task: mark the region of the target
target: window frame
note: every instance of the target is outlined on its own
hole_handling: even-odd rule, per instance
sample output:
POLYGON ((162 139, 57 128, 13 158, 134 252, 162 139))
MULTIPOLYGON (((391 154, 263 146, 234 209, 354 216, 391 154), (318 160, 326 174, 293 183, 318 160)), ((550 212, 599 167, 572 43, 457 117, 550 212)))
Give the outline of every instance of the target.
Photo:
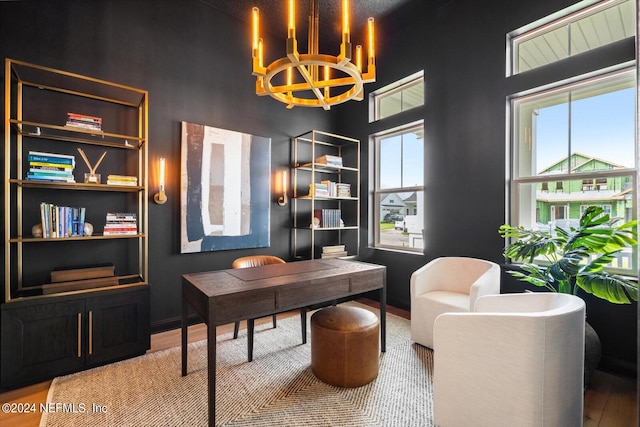
POLYGON ((419 186, 414 186, 386 188, 380 189, 380 141, 392 137, 409 133, 422 132, 423 136, 423 154, 424 152, 424 120, 420 120, 379 132, 371 136, 373 151, 373 189, 372 193, 373 205, 373 247, 377 249, 392 250, 418 254, 423 254, 425 249, 424 240, 424 233, 425 223, 424 212, 417 212, 422 215, 422 222, 423 232, 422 234, 423 244, 421 248, 413 248, 405 246, 398 246, 386 244, 380 242, 380 224, 382 220, 380 216, 381 210, 380 204, 386 195, 390 194, 409 193, 413 192, 417 193, 421 193, 424 201, 424 161, 423 164, 423 184, 419 186))
MULTIPOLYGON (((629 1, 634 8, 634 2, 630 0, 584 0, 508 33, 506 36, 506 76, 508 77, 544 67, 564 59, 570 58, 577 55, 571 52, 571 44, 573 39, 571 35, 570 26, 581 20, 609 9, 629 1), (569 27, 567 34, 567 45, 568 51, 566 57, 554 60, 541 65, 522 70, 518 70, 519 54, 519 49, 521 44, 565 27, 569 27)), ((608 42, 594 48, 590 48, 578 54, 590 51, 598 47, 606 46, 608 42)), ((609 43, 614 43, 624 39, 620 39, 609 43)))
MULTIPOLYGON (((543 191, 549 191, 549 184, 566 183, 573 181, 581 181, 583 192, 595 192, 597 183, 609 179, 630 178, 633 201, 631 205, 631 219, 637 219, 638 201, 637 187, 638 183, 638 147, 637 134, 634 138, 634 167, 624 167, 613 169, 590 170, 586 172, 572 171, 570 167, 565 171, 558 173, 541 174, 537 171, 533 171, 527 175, 520 174, 519 166, 522 161, 519 151, 519 145, 525 136, 521 134, 519 119, 518 102, 556 96, 563 93, 569 93, 582 90, 591 86, 597 87, 604 79, 624 79, 637 72, 634 62, 621 64, 611 69, 607 69, 526 91, 507 98, 508 116, 508 133, 509 185, 508 222, 513 225, 522 225, 528 229, 529 224, 520 224, 522 218, 526 218, 524 207, 520 206, 520 199, 527 196, 522 194, 527 185, 531 185, 527 192, 534 196, 529 211, 529 217, 535 222, 539 222, 538 198, 533 193, 536 185, 541 185, 543 191), (591 188, 584 190, 585 181, 590 181, 591 188)), ((636 245, 632 250, 630 269, 609 267, 606 271, 629 276, 638 276, 638 249, 636 245)), ((572 158, 573 150, 568 140, 567 160, 572 158)), ((606 204, 605 200, 594 200, 590 205, 601 205, 606 204)), ((637 90, 637 75, 633 75, 633 80, 637 90)), ((535 156, 535 151, 531 148, 530 157, 535 156)), ((633 108, 638 108, 636 100, 633 108)), ((571 127, 571 120, 567 125, 571 127)))
POLYGON ((410 110, 424 106, 425 99, 424 92, 424 70, 420 71, 370 93, 369 98, 369 123, 374 122, 396 116, 410 110), (380 116, 380 102, 386 98, 420 84, 423 84, 423 91, 422 104, 416 105, 405 109, 401 104, 401 109, 396 113, 381 117, 380 116))

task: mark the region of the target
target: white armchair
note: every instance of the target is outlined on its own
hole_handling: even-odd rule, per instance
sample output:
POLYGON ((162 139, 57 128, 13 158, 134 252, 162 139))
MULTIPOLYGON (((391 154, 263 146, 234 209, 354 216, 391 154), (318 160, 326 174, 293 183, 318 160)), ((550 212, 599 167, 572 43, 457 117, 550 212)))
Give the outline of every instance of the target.
POLYGON ((583 383, 585 302, 577 296, 554 293, 524 293, 487 296, 477 299, 474 313, 449 313, 439 316, 435 323, 434 376, 434 422, 441 427, 471 426, 484 427, 582 426, 583 417, 583 383))
POLYGON ((436 319, 440 314, 447 312, 466 312, 473 311, 475 302, 480 296, 500 293, 500 267, 495 263, 484 260, 465 257, 441 257, 433 260, 413 273, 410 282, 411 320, 411 339, 419 344, 433 349, 433 326, 436 319))

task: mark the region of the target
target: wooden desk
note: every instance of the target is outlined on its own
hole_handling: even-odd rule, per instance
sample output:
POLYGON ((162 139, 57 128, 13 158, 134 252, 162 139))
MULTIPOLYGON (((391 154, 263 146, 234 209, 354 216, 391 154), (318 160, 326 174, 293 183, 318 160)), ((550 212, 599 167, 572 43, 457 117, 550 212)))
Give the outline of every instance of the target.
POLYGON ((234 269, 182 275, 182 375, 187 376, 187 329, 189 305, 207 323, 208 355, 209 425, 215 426, 216 326, 241 320, 260 317, 376 290, 380 291, 380 317, 381 351, 386 351, 386 267, 367 263, 337 259, 325 259, 295 262, 242 269, 234 269))

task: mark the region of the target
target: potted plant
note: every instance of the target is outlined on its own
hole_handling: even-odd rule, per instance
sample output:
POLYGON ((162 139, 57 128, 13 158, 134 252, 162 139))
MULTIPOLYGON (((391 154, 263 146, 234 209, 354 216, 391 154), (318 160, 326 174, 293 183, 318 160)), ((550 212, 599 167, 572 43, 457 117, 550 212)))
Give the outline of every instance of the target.
MULTIPOLYGON (((582 215, 577 226, 566 229, 557 227, 551 232, 504 225, 499 228, 499 232, 502 237, 510 240, 503 252, 504 256, 516 262, 523 262, 519 265, 520 271, 512 270, 506 271, 518 279, 543 288, 549 291, 577 295, 579 289, 597 297, 616 304, 627 304, 638 300, 638 284, 623 276, 606 272, 605 267, 623 250, 637 245, 637 220, 620 224, 618 219, 612 219, 600 206, 589 206, 582 215)), ((592 328, 586 324, 587 331, 585 357, 585 389, 588 384, 592 371, 597 367, 600 357, 600 342, 592 328)))

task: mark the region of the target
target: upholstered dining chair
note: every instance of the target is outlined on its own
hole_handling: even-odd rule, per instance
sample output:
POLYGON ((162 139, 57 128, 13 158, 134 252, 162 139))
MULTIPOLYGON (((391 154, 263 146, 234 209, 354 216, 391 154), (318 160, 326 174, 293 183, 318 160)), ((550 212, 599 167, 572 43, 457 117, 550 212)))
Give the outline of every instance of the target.
MULTIPOLYGON (((232 262, 232 269, 245 268, 261 266, 273 264, 282 264, 286 262, 278 257, 270 255, 254 255, 237 258, 232 262)), ((247 319, 247 332, 248 354, 248 360, 250 363, 253 359, 253 344, 255 319, 247 319)), ((240 321, 236 321, 234 325, 234 333, 233 338, 237 339, 239 331, 240 321)), ((306 308, 300 308, 301 322, 306 323, 306 308)), ((277 321, 276 314, 272 314, 272 320, 273 328, 277 328, 277 321)), ((303 339, 303 343, 306 343, 306 336, 304 326, 302 327, 303 339)))
POLYGON ((489 261, 467 257, 441 257, 433 260, 413 273, 410 282, 411 339, 417 343, 433 349, 433 326, 436 319, 440 314, 448 312, 466 312, 473 311, 475 302, 480 296, 500 293, 500 267, 495 263, 489 261))
POLYGON ((484 296, 476 300, 474 313, 445 313, 436 318, 434 336, 434 421, 439 427, 462 426, 490 427, 582 426, 584 401, 583 392, 585 305, 582 299, 573 295, 554 293, 522 293, 484 296))

